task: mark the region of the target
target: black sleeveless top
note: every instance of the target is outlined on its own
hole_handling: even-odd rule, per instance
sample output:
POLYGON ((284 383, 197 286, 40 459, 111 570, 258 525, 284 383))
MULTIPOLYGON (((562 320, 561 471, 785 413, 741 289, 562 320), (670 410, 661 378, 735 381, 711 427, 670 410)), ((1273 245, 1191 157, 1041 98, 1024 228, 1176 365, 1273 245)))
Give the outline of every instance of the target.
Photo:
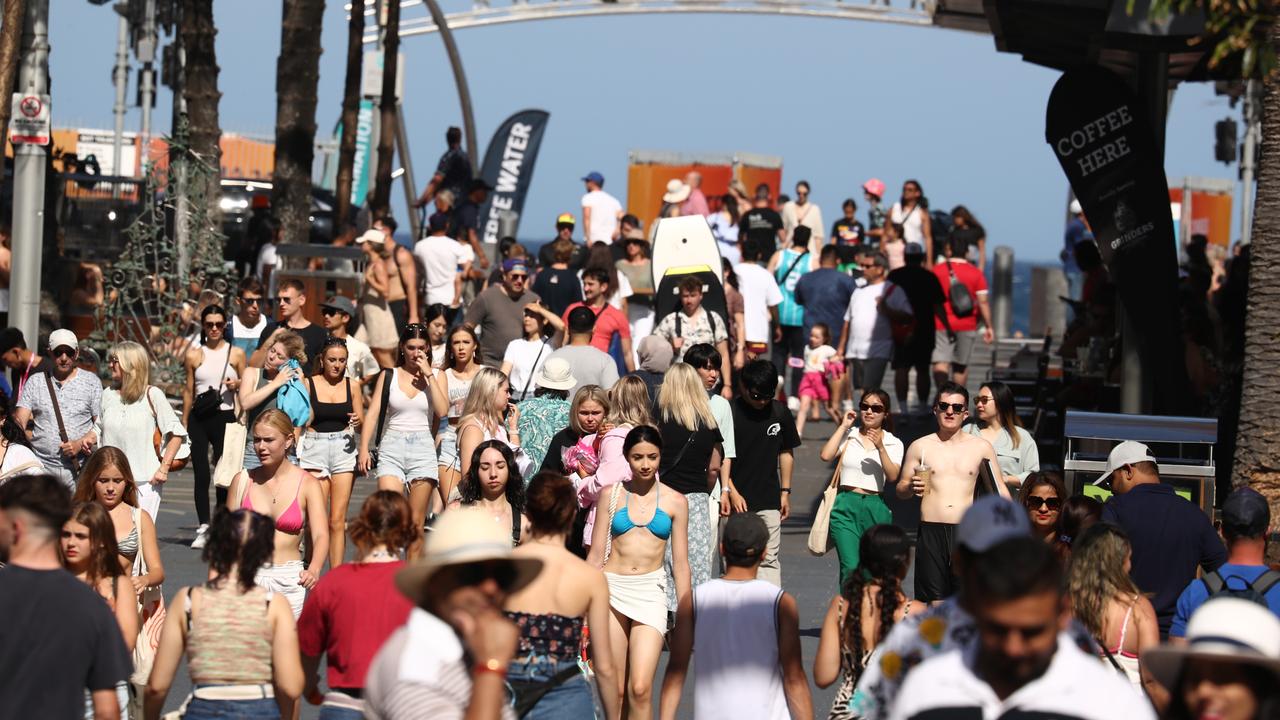
POLYGON ((313 377, 309 383, 311 404, 313 413, 311 427, 315 432, 328 433, 339 432, 348 428, 350 421, 350 413, 354 412, 351 391, 350 379, 343 377, 346 389, 346 397, 344 402, 334 403, 323 403, 318 400, 315 388, 315 381, 313 377))

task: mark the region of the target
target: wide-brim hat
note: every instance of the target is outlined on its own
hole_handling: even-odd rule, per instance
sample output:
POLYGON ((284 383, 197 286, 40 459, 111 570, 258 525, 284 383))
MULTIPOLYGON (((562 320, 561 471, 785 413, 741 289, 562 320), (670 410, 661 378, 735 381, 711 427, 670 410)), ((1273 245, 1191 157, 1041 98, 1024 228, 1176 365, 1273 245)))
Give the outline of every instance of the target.
POLYGON ((1184 646, 1163 645, 1143 652, 1142 661, 1154 678, 1170 691, 1175 691, 1188 659, 1200 659, 1256 666, 1270 671, 1280 684, 1280 620, 1264 605, 1246 599, 1225 597, 1209 600, 1193 613, 1187 626, 1184 646))
POLYGON ((673 179, 668 182, 666 192, 663 196, 663 202, 670 203, 678 203, 683 202, 691 195, 692 188, 679 179, 673 179))
POLYGON ((572 373, 570 364, 565 358, 551 357, 545 361, 534 380, 535 384, 540 387, 556 390, 570 390, 578 384, 572 373))
POLYGON ((497 525, 489 513, 479 508, 463 507, 450 510, 442 514, 427 535, 423 557, 396 573, 395 583, 401 593, 421 607, 433 595, 431 579, 438 571, 450 567, 477 563, 500 562, 509 564, 514 572, 512 581, 504 590, 514 592, 529 584, 542 569, 542 560, 512 556, 510 526, 497 525))

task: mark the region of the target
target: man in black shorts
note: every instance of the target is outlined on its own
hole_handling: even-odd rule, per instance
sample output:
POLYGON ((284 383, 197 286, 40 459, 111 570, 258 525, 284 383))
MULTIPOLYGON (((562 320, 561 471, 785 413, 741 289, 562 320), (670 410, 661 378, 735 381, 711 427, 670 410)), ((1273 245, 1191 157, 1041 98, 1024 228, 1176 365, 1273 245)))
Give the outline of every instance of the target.
POLYGON ((909 370, 916 369, 917 411, 928 412, 925 404, 930 396, 931 379, 930 368, 935 341, 935 329, 938 323, 945 327, 948 323, 945 308, 946 297, 936 275, 923 267, 926 252, 919 243, 908 243, 905 250, 905 266, 891 271, 886 280, 905 292, 913 310, 912 316, 895 312, 886 307, 883 310, 895 324, 895 346, 891 365, 895 372, 895 391, 899 410, 905 412, 907 407, 909 370), (909 324, 912 330, 904 337, 896 328, 909 324))

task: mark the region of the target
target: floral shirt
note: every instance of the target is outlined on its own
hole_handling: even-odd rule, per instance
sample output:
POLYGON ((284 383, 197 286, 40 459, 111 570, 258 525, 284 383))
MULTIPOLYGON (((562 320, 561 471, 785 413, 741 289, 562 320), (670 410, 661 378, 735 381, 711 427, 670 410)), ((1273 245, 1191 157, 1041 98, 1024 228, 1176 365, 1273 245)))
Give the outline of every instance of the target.
POLYGON ((685 351, 697 344, 706 343, 714 346, 720 342, 728 340, 728 327, 720 314, 700 307, 694 317, 685 316, 683 310, 679 309, 665 316, 652 333, 671 341, 681 336, 684 340, 680 349, 676 354, 676 361, 682 359, 685 351))
MULTIPOLYGON (((541 466, 553 436, 569 425, 570 404, 567 400, 546 396, 527 398, 519 404, 520 417, 518 423, 522 448, 532 461, 532 467, 536 468, 541 466)), ((526 483, 532 478, 525 478, 526 483)))
MULTIPOLYGON (((865 669, 849 702, 849 709, 855 716, 869 720, 884 720, 889 717, 892 705, 909 671, 926 660, 967 644, 978 635, 975 621, 953 596, 926 612, 898 622, 874 652, 865 669)), ((1085 652, 1097 657, 1100 651, 1087 630, 1075 620, 1065 630, 1085 652)))

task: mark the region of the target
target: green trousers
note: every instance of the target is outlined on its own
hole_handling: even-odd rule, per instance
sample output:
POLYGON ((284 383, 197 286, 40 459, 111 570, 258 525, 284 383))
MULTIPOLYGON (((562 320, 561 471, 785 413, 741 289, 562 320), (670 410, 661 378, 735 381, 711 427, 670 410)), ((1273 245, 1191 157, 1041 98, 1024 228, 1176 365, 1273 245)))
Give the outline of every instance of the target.
POLYGON ((874 524, 892 524, 892 513, 879 495, 867 495, 847 491, 838 493, 831 513, 829 533, 838 554, 840 570, 840 583, 841 587, 851 572, 858 567, 860 557, 859 548, 862 535, 874 524))

